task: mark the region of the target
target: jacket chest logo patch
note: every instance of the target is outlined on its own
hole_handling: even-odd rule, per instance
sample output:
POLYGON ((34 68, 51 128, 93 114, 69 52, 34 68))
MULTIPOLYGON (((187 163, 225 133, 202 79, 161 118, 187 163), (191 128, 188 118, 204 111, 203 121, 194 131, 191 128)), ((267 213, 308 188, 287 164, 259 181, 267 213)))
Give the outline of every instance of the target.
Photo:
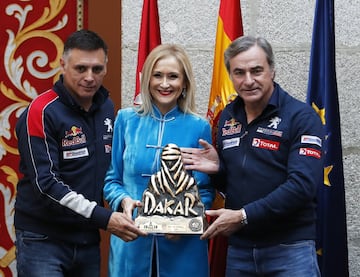
POLYGON ((283 133, 282 131, 276 130, 260 127, 259 126, 256 132, 259 133, 267 135, 277 136, 278 137, 282 137, 283 133))
POLYGON ((322 142, 321 138, 320 138, 316 136, 306 135, 302 135, 301 138, 301 143, 306 144, 314 144, 319 146, 320 147, 322 146, 322 142))
POLYGON ((105 153, 111 153, 112 145, 110 144, 105 144, 104 149, 105 153))
POLYGON ((240 138, 238 137, 236 138, 234 138, 223 140, 223 149, 226 149, 236 147, 240 145, 240 138))
POLYGON ((107 117, 104 121, 104 126, 108 127, 107 128, 107 132, 106 130, 107 133, 112 133, 113 131, 113 124, 112 119, 108 118, 107 117))
POLYGON ((63 139, 62 140, 62 146, 65 147, 83 144, 86 143, 86 137, 84 133, 83 132, 81 127, 72 126, 69 131, 65 131, 65 135, 63 139))
POLYGON ((280 146, 280 142, 268 140, 256 138, 253 138, 252 145, 253 147, 265 149, 269 150, 278 151, 280 146))
POLYGON ((299 151, 299 155, 305 156, 309 156, 319 159, 321 158, 321 151, 311 148, 300 148, 299 151))
POLYGON ((86 148, 76 149, 78 150, 63 151, 63 158, 64 160, 75 159, 83 157, 85 157, 89 156, 89 153, 87 148, 85 147, 86 148))
POLYGON ((268 121, 270 122, 268 126, 267 127, 275 129, 277 129, 282 119, 279 117, 276 116, 272 118, 268 121))
POLYGON ((227 136, 231 135, 238 134, 241 132, 242 126, 239 122, 232 118, 233 119, 227 120, 224 123, 224 125, 221 130, 222 130, 222 136, 227 136))

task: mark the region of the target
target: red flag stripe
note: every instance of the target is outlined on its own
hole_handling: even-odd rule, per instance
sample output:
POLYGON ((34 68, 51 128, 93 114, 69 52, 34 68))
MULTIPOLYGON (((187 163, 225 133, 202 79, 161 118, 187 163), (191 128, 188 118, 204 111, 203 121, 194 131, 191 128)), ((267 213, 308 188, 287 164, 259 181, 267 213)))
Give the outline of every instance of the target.
POLYGON ((242 18, 241 11, 240 1, 236 0, 237 1, 221 1, 219 11, 219 15, 223 22, 223 25, 224 31, 231 41, 235 39, 239 36, 243 34, 242 18))
POLYGON ((233 87, 224 64, 224 52, 233 39, 243 35, 243 30, 241 16, 241 8, 239 0, 222 0, 220 3, 215 46, 213 71, 210 95, 209 97, 207 117, 213 127, 213 138, 216 131, 216 125, 218 117, 225 106, 236 94, 234 91, 233 87))
POLYGON ((140 29, 138 51, 138 56, 136 74, 136 82, 135 89, 134 104, 141 104, 140 93, 140 81, 142 68, 147 56, 151 51, 154 48, 161 43, 161 37, 160 30, 158 9, 157 0, 144 0, 143 4, 142 17, 140 29))

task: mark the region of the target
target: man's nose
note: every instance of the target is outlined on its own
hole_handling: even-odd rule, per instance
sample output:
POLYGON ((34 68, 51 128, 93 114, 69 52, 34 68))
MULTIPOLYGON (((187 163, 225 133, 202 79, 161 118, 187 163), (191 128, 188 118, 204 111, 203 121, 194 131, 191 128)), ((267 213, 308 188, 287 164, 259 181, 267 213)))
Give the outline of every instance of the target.
POLYGON ((245 83, 247 84, 251 84, 254 80, 254 79, 251 73, 249 72, 248 71, 245 75, 245 83))
POLYGON ((86 70, 85 75, 85 79, 88 81, 92 81, 94 78, 94 74, 92 70, 92 68, 90 68, 86 70))

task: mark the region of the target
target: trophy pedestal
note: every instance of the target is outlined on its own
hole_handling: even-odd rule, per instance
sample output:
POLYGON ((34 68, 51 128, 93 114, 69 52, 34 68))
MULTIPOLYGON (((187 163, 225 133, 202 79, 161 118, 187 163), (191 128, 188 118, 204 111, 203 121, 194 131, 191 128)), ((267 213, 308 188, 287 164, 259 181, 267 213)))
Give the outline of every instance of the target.
POLYGON ((207 224, 206 220, 201 216, 188 218, 181 216, 173 217, 154 215, 152 216, 140 216, 135 219, 135 224, 142 230, 149 233, 179 234, 202 234, 207 224))

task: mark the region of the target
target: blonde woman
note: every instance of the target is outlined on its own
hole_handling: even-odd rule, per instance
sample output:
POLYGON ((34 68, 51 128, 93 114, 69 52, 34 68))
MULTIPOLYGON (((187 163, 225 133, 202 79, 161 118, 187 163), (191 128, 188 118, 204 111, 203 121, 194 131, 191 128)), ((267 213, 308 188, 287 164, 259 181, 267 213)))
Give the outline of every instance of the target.
MULTIPOLYGON (((161 151, 166 144, 173 143, 181 147, 199 147, 198 140, 203 139, 211 143, 211 135, 209 123, 195 113, 195 83, 189 58, 183 48, 177 45, 165 44, 157 47, 148 55, 142 71, 141 88, 142 106, 120 110, 115 121, 113 142, 112 161, 105 180, 104 195, 113 210, 122 211, 131 218, 134 210, 139 204, 143 192, 147 187, 151 175, 159 171, 161 151)), ((209 276, 207 248, 207 241, 200 240, 199 235, 187 235, 174 237, 150 234, 131 242, 126 242, 114 236, 111 237, 109 268, 109 276, 209 276)), ((202 201, 207 209, 211 206, 214 196, 214 191, 206 174, 195 171, 191 172, 196 181, 202 201)))

